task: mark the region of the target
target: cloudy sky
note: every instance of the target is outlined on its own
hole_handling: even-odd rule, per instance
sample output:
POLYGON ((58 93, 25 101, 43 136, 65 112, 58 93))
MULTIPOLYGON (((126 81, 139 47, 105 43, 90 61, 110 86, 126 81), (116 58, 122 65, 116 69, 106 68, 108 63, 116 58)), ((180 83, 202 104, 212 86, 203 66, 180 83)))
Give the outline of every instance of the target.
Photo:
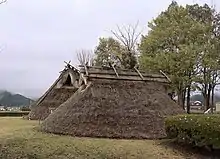
MULTIPOLYGON (((86 49, 94 49, 98 41, 98 37, 110 35, 109 30, 114 29, 116 25, 121 25, 134 24, 139 20, 139 27, 144 28, 147 32, 147 22, 158 15, 162 11, 171 3, 171 0, 155 0, 151 1, 143 0, 8 0, 7 3, 0 5, 0 46, 1 50, 0 55, 0 89, 6 89, 13 92, 22 94, 33 97, 40 96, 51 84, 57 77, 64 66, 64 61, 72 60, 73 65, 77 63, 75 50, 86 49)), ((210 5, 211 0, 179 0, 178 2, 182 4, 197 2, 198 3, 209 3, 210 5)), ((219 6, 216 0, 216 8, 219 6)))

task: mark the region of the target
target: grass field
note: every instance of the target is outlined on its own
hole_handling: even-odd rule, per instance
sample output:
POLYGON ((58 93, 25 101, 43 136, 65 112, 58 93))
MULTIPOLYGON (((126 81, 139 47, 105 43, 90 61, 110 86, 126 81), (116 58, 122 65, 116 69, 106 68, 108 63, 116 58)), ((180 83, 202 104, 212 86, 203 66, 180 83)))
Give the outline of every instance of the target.
POLYGON ((118 140, 102 139, 80 138, 75 138, 67 136, 61 136, 43 133, 38 131, 37 128, 39 124, 37 121, 31 121, 25 120, 21 118, 11 117, 2 117, 0 120, 0 159, 179 159, 194 158, 192 154, 184 154, 168 146, 165 146, 164 141, 140 140, 118 140))

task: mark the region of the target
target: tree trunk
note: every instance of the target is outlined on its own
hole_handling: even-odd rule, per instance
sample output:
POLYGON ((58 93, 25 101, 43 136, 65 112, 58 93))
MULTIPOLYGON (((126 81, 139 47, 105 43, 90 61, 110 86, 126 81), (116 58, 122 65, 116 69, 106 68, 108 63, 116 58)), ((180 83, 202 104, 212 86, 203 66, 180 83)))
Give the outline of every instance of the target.
MULTIPOLYGON (((183 91, 183 95, 182 93, 183 97, 183 99, 182 104, 184 108, 185 108, 185 104, 186 96, 186 87, 183 91)), ((184 110, 185 110, 185 109, 184 109, 184 110)))
POLYGON ((185 109, 185 102, 186 88, 183 87, 183 83, 182 85, 180 82, 179 87, 177 91, 178 101, 178 105, 180 105, 183 109, 184 111, 185 109))
POLYGON ((183 101, 184 100, 183 97, 183 91, 178 91, 177 95, 178 97, 178 105, 183 106, 181 107, 185 110, 184 104, 183 101))
POLYGON ((215 112, 214 111, 214 104, 215 106, 214 101, 214 94, 215 86, 213 84, 211 92, 211 113, 215 112))
POLYGON ((192 73, 190 70, 188 73, 188 83, 186 95, 187 97, 186 96, 187 100, 187 113, 190 114, 190 104, 191 90, 191 86, 192 84, 191 79, 192 73))
POLYGON ((187 88, 187 113, 190 114, 190 94, 191 88, 190 84, 187 88))
POLYGON ((204 88, 203 92, 202 92, 204 100, 203 105, 204 103, 204 111, 208 110, 207 109, 207 99, 208 101, 207 96, 207 86, 208 88, 207 84, 203 84, 205 85, 204 88))
POLYGON ((213 85, 209 84, 207 95, 207 111, 210 107, 210 103, 211 95, 212 86, 213 85))
POLYGON ((206 67, 204 67, 203 70, 203 82, 204 80, 203 92, 202 92, 204 99, 204 104, 203 102, 204 106, 204 111, 208 110, 208 104, 207 106, 208 102, 208 101, 207 97, 208 99, 207 94, 208 90, 207 77, 206 67))

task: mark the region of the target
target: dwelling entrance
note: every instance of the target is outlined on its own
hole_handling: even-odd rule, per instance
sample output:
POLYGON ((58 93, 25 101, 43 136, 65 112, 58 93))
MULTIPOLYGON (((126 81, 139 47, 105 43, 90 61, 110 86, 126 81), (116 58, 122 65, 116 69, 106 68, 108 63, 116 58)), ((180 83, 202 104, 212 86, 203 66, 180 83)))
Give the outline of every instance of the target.
POLYGON ((64 86, 73 86, 71 77, 68 73, 68 76, 64 84, 64 86))

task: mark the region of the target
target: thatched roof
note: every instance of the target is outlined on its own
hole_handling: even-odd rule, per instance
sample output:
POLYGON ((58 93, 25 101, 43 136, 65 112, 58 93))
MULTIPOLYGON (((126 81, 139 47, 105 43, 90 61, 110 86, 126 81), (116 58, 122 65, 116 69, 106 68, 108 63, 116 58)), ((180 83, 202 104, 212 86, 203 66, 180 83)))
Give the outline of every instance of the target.
POLYGON ((51 113, 50 109, 55 109, 58 107, 70 97, 75 93, 78 88, 79 72, 77 69, 70 67, 72 68, 66 68, 63 70, 58 78, 52 85, 44 94, 44 95, 39 98, 36 102, 31 105, 31 111, 29 114, 29 119, 34 120, 43 120, 51 113))
POLYGON ((42 130, 46 132, 61 134, 66 134, 74 136, 98 137, 117 138, 161 138, 165 137, 164 118, 166 116, 178 114, 183 112, 181 108, 176 103, 170 99, 164 86, 170 82, 164 74, 149 74, 142 72, 123 70, 115 70, 107 68, 102 68, 86 67, 80 69, 81 79, 83 76, 84 83, 69 99, 58 107, 55 112, 49 115, 42 124, 42 130))
POLYGON ((113 68, 111 67, 92 67, 86 66, 88 67, 82 67, 81 65, 80 73, 85 74, 83 75, 87 77, 91 80, 96 79, 107 79, 112 80, 137 81, 152 81, 166 84, 165 83, 169 84, 171 82, 170 80, 162 71, 156 74, 154 73, 148 72, 148 73, 141 71, 140 71, 137 69, 130 70, 113 68))

